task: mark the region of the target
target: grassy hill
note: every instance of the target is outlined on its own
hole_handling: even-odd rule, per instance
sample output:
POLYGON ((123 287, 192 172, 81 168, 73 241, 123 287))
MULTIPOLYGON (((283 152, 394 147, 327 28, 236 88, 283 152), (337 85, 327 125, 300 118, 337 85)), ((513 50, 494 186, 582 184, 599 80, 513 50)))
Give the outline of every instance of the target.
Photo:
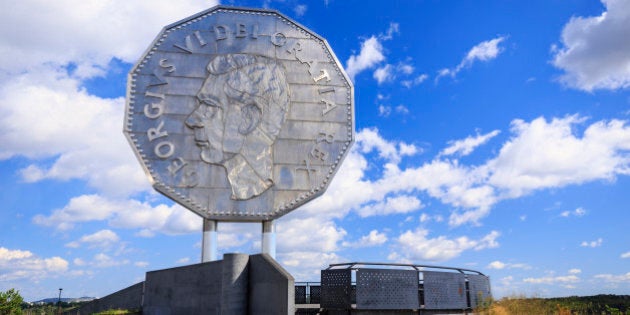
POLYGON ((580 314, 600 314, 623 315, 630 315, 630 295, 597 295, 580 297, 576 296, 559 298, 538 298, 510 297, 495 301, 490 301, 476 310, 476 314, 501 315, 521 315, 538 314, 542 315, 551 314, 567 315, 580 314))

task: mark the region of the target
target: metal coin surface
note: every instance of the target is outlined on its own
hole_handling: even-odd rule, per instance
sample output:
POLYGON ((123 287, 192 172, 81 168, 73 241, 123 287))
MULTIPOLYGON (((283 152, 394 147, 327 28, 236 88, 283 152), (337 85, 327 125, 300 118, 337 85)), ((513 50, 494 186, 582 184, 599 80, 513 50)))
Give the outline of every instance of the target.
POLYGON ((354 111, 353 86, 327 42, 321 37, 276 11, 218 6, 165 27, 129 73, 124 132, 155 189, 190 210, 207 219, 225 221, 263 221, 275 219, 320 196, 327 188, 353 142, 354 136, 354 111))

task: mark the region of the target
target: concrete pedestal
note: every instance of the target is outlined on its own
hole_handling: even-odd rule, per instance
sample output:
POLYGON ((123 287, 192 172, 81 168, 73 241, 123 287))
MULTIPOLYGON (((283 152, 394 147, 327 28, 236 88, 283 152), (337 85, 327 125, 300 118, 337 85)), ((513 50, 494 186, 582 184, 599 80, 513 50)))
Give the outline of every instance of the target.
POLYGON ((87 304, 66 314, 90 314, 110 309, 141 309, 144 315, 213 314, 219 315, 273 314, 295 314, 294 293, 294 278, 268 255, 226 254, 222 260, 168 269, 147 272, 145 281, 87 304))

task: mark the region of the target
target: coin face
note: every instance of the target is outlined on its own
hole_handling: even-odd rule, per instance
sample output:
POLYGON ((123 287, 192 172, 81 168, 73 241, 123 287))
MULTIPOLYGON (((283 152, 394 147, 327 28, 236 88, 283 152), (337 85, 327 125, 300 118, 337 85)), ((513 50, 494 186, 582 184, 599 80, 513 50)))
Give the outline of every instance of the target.
POLYGON ((325 191, 353 142, 354 136, 354 113, 353 86, 326 41, 311 31, 275 11, 217 6, 164 28, 129 74, 124 132, 156 190, 207 219, 231 221, 259 221, 275 219, 319 196, 325 191))

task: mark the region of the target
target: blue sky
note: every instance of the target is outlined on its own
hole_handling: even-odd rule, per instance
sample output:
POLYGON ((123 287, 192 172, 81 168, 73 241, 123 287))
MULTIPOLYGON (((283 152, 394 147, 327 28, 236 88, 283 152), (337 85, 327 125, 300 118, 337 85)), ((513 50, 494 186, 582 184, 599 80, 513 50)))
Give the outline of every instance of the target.
MULTIPOLYGON (((331 263, 354 261, 397 262, 444 265, 475 269, 490 275, 494 295, 556 296, 630 293, 630 222, 627 218, 630 184, 630 2, 626 0, 447 1, 285 1, 229 1, 221 4, 276 9, 326 38, 355 85, 356 143, 325 195, 278 220, 278 261, 300 281, 318 281, 319 270, 331 263)), ((3 4, 0 13, 0 167, 0 290, 18 288, 27 301, 56 296, 61 286, 64 297, 102 296, 142 280, 146 271, 196 263, 200 260, 201 219, 153 191, 122 132, 126 75, 162 27, 215 5, 212 1, 157 1, 24 1, 3 4)), ((261 233, 259 224, 219 224, 219 252, 259 253, 261 233)))

